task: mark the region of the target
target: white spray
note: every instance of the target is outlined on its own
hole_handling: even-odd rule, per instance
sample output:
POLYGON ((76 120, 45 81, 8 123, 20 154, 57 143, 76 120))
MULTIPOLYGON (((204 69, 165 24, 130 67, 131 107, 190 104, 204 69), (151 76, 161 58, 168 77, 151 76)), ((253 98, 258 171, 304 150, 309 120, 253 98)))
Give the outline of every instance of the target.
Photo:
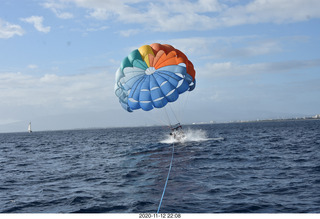
POLYGON ((184 137, 180 140, 175 139, 171 134, 171 136, 169 135, 165 137, 167 138, 159 142, 163 143, 168 144, 180 142, 182 143, 187 142, 196 142, 212 140, 223 140, 225 139, 221 137, 213 138, 208 138, 207 133, 205 130, 199 129, 193 129, 189 128, 185 130, 183 130, 185 137, 184 137))

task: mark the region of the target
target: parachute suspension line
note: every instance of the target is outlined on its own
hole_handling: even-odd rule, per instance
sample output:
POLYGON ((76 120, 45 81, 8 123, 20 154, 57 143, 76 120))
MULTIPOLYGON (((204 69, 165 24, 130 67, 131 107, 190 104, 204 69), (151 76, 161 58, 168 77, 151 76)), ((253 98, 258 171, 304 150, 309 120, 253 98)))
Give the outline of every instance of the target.
POLYGON ((171 160, 168 173, 166 181, 164 187, 161 199, 158 207, 157 214, 159 213, 163 199, 167 185, 171 170, 174 156, 174 141, 172 144, 172 153, 171 160))
POLYGON ((182 108, 184 109, 185 108, 189 98, 190 92, 186 92, 186 94, 183 102, 182 103, 182 108))
POLYGON ((152 121, 156 124, 160 124, 159 123, 165 126, 167 126, 167 124, 166 120, 161 117, 162 116, 157 116, 157 115, 154 111, 153 113, 147 112, 148 113, 144 113, 143 115, 146 121, 150 120, 149 121, 153 120, 152 121))
POLYGON ((168 104, 171 110, 171 111, 175 118, 178 123, 180 123, 179 118, 178 120, 177 116, 172 108, 171 104, 168 104))
POLYGON ((184 118, 185 116, 184 112, 185 114, 185 109, 187 108, 186 105, 187 105, 190 93, 191 92, 185 92, 188 93, 184 96, 186 97, 184 98, 180 108, 179 114, 184 118))
POLYGON ((171 127, 172 124, 171 123, 170 118, 166 109, 166 107, 161 108, 164 110, 166 115, 169 126, 171 127))

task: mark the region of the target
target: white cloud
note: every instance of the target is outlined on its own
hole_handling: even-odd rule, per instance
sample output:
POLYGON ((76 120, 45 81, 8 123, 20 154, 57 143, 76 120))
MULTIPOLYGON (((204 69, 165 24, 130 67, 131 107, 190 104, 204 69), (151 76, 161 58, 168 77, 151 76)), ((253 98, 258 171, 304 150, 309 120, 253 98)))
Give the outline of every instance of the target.
POLYGON ((196 30, 206 30, 220 27, 262 23, 287 23, 303 21, 315 18, 320 18, 320 1, 316 0, 255 0, 248 2, 240 1, 232 2, 228 1, 208 0, 189 1, 181 0, 147 1, 149 0, 125 0, 121 1, 115 0, 106 1, 100 0, 61 0, 57 3, 47 3, 46 7, 54 9, 71 7, 75 5, 80 8, 86 9, 87 16, 93 18, 101 20, 111 19, 126 23, 130 23, 141 24, 150 29, 156 31, 173 31, 196 30))
POLYGON ((109 18, 110 18, 111 15, 110 15, 108 10, 103 8, 98 8, 94 9, 90 14, 90 16, 95 18, 99 20, 105 20, 109 18))
POLYGON ((18 122, 20 121, 15 119, 9 118, 3 118, 5 119, 0 119, 0 125, 4 125, 12 123, 18 122))
POLYGON ((1 38, 5 39, 13 37, 15 35, 23 36, 22 35, 24 34, 24 30, 21 27, 21 26, 9 23, 1 19, 0 20, 0 40, 1 38))
POLYGON ((63 19, 70 19, 74 17, 72 13, 66 12, 62 12, 58 10, 53 8, 52 10, 57 17, 63 19))
POLYGON ((114 72, 109 73, 105 70, 100 70, 95 73, 64 76, 53 74, 48 74, 40 76, 32 75, 16 72, 1 73, 0 76, 0 101, 1 105, 0 109, 0 132, 17 131, 26 131, 25 122, 32 121, 36 130, 75 128, 92 127, 117 125, 117 115, 109 112, 118 112, 122 113, 122 109, 118 102, 117 98, 114 94, 114 72), (11 130, 9 126, 1 126, 1 125, 21 121, 23 121, 11 130))
POLYGON ((69 19, 74 18, 74 16, 73 14, 69 12, 65 12, 63 11, 66 7, 65 3, 64 2, 50 1, 51 2, 46 2, 41 5, 45 8, 46 8, 50 9, 58 18, 65 19, 69 19))
POLYGON ((231 40, 227 43, 228 39, 220 40, 220 44, 215 42, 214 46, 214 50, 212 44, 210 47, 214 53, 210 55, 209 53, 207 57, 203 57, 203 59, 226 58, 228 59, 233 58, 237 58, 254 57, 263 55, 272 54, 278 53, 283 51, 283 43, 285 39, 280 38, 272 39, 260 39, 257 35, 257 37, 247 38, 243 38, 241 42, 237 41, 231 41, 231 40))
POLYGON ((108 26, 102 26, 100 27, 91 27, 86 29, 86 32, 92 32, 101 31, 105 30, 109 28, 108 26))
POLYGON ((172 45, 182 51, 190 58, 194 59, 211 60, 225 58, 223 59, 237 58, 252 57, 261 55, 272 54, 280 52, 283 50, 282 45, 283 42, 293 41, 295 42, 300 39, 277 38, 265 39, 264 36, 252 35, 245 35, 241 36, 226 36, 222 37, 218 36, 212 37, 200 37, 180 38, 172 39, 164 41, 157 41, 160 43, 168 43, 172 45))
POLYGON ((55 83, 59 81, 61 77, 58 76, 54 74, 46 74, 39 79, 39 80, 42 84, 42 82, 45 83, 50 83, 48 84, 52 83, 55 83))
POLYGON ((119 32, 121 36, 128 37, 135 35, 141 32, 141 30, 137 29, 127 29, 129 30, 124 30, 119 32))
MULTIPOLYGON (((100 73, 86 74, 67 76, 61 76, 53 74, 48 74, 41 76, 35 76, 19 73, 4 73, 0 74, 0 86, 5 92, 0 92, 0 101, 2 104, 2 110, 9 107, 23 110, 28 107, 37 108, 40 110, 46 110, 53 114, 64 112, 71 110, 92 110, 108 108, 108 98, 115 99, 113 91, 114 83, 114 74, 107 74, 105 71, 100 73)), ((5 115, 1 113, 0 120, 4 119, 5 115)))
POLYGON ((27 67, 27 68, 32 69, 37 69, 39 67, 37 65, 33 64, 29 64, 27 67))
POLYGON ((316 0, 256 0, 251 2, 246 5, 239 5, 235 7, 229 8, 224 12, 221 18, 225 25, 230 26, 238 25, 242 24, 271 23, 287 23, 303 21, 311 19, 320 17, 320 2, 316 0))
POLYGON ((43 17, 41 16, 31 16, 31 17, 20 19, 23 21, 28 23, 33 24, 37 31, 46 33, 50 32, 51 28, 50 26, 44 27, 43 24, 43 17))
POLYGON ((316 67, 320 67, 320 59, 313 60, 294 60, 279 62, 262 63, 246 64, 241 64, 229 62, 213 63, 208 63, 203 67, 199 69, 198 77, 227 77, 240 76, 252 74, 260 74, 265 73, 269 74, 274 73, 294 71, 304 69, 316 67))

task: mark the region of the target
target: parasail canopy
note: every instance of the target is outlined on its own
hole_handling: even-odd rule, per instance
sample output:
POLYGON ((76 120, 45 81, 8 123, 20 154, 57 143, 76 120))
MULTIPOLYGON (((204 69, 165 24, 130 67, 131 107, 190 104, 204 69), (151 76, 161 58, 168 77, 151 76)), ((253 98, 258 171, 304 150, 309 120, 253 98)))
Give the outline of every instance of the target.
POLYGON ((187 91, 192 91, 195 87, 196 82, 195 77, 195 72, 193 64, 188 59, 184 53, 170 45, 154 43, 155 44, 141 46, 140 48, 133 51, 126 57, 123 60, 120 67, 116 73, 115 93, 118 98, 120 103, 124 109, 130 112, 134 110, 141 109, 147 111, 157 108, 161 108, 167 105, 167 103, 176 101, 179 97, 179 95, 187 91))

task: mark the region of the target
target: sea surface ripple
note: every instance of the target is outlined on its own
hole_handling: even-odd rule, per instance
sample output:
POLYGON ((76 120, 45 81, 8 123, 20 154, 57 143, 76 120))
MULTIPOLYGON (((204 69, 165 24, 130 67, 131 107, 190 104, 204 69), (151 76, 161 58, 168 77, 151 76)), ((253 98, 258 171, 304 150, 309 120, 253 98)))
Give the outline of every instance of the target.
POLYGON ((172 142, 168 136, 168 130, 162 127, 118 128, 23 133, 0 133, 0 213, 121 213, 156 212, 162 193, 169 167, 173 144, 175 148, 173 164, 160 212, 197 213, 320 213, 320 120, 308 121, 265 122, 200 125, 184 127, 188 139, 182 143, 172 142))

